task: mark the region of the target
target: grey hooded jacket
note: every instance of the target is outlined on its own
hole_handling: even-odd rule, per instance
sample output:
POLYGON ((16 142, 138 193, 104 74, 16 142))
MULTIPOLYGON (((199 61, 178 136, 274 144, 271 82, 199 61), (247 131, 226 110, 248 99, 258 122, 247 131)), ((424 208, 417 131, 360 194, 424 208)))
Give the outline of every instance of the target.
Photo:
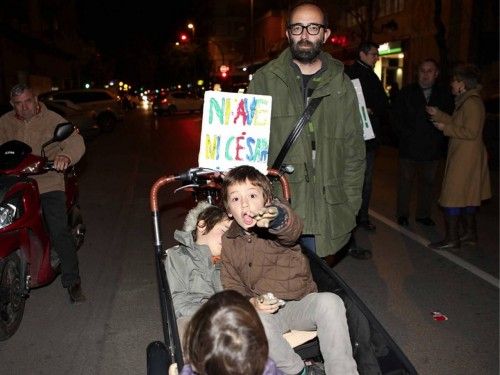
POLYGON ((191 232, 176 230, 173 237, 179 242, 179 244, 167 250, 167 257, 164 262, 167 277, 177 318, 192 316, 202 304, 216 292, 222 291, 222 285, 220 279, 220 264, 212 264, 212 255, 208 246, 204 245, 199 245, 195 243, 191 232))

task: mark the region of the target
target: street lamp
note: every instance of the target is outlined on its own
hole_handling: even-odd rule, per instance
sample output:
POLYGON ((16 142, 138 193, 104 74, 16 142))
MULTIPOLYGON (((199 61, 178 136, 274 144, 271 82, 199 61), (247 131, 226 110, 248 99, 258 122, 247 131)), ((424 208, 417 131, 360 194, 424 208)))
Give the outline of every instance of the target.
POLYGON ((188 23, 187 26, 192 32, 193 40, 195 37, 195 27, 193 23, 188 23))

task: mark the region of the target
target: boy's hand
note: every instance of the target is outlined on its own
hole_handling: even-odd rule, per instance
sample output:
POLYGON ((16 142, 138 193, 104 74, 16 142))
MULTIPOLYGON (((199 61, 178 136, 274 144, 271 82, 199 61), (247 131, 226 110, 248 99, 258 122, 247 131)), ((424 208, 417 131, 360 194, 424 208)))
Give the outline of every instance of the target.
POLYGON ((268 228, 271 221, 275 219, 278 215, 278 208, 274 206, 267 206, 269 207, 264 207, 258 211, 258 212, 254 217, 257 226, 263 228, 268 228))
POLYGON ((264 295, 256 297, 251 297, 250 301, 257 311, 265 313, 272 314, 276 312, 280 307, 284 305, 285 302, 273 296, 273 295, 268 293, 264 295))

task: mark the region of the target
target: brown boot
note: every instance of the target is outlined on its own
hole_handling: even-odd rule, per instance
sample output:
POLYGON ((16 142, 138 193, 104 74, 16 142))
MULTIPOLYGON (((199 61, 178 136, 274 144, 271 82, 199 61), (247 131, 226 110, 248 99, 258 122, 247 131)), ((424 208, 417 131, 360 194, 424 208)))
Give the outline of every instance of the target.
POLYGON ((477 229, 475 213, 466 213, 463 217, 463 224, 465 231, 464 236, 460 237, 460 241, 462 245, 475 246, 477 245, 477 229))
POLYGON ((458 224, 460 216, 455 216, 445 215, 446 232, 445 237, 442 241, 431 243, 427 246, 436 250, 455 250, 460 248, 460 241, 459 237, 458 224))

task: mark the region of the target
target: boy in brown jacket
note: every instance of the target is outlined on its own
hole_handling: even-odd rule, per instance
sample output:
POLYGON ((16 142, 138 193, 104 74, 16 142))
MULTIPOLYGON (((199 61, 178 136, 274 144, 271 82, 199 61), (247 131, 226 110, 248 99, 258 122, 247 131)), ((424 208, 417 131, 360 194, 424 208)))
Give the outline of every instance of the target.
POLYGON ((325 370, 327 374, 357 374, 356 362, 353 358, 344 305, 340 297, 332 293, 318 293, 310 269, 308 259, 302 252, 298 242, 303 226, 302 220, 288 205, 272 197, 271 186, 268 178, 251 166, 240 166, 231 170, 225 175, 222 188, 222 198, 229 216, 233 217, 234 221, 222 239, 222 259, 221 280, 224 288, 235 290, 247 297, 258 312, 264 326, 269 343, 270 356, 276 363, 279 369, 288 374, 304 374, 319 373, 315 367, 306 366, 299 355, 295 353, 283 336, 288 330, 317 330, 322 354, 325 362, 325 370), (271 302, 261 297, 267 293, 272 293, 275 298, 271 302))

